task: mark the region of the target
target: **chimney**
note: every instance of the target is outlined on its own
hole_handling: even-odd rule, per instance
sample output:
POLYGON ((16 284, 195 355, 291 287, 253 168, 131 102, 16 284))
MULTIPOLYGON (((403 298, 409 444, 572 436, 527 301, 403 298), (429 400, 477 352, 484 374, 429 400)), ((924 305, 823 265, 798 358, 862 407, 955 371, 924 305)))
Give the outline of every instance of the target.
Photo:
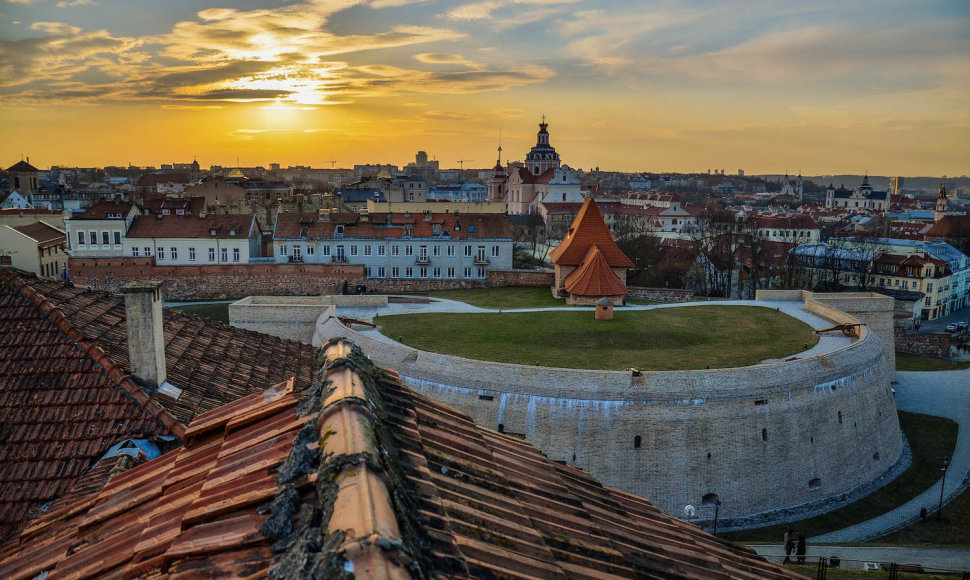
POLYGON ((162 283, 158 281, 135 281, 127 284, 121 290, 125 297, 126 316, 127 320, 129 356, 132 376, 150 388, 157 388, 167 381, 164 344, 161 290, 162 283))

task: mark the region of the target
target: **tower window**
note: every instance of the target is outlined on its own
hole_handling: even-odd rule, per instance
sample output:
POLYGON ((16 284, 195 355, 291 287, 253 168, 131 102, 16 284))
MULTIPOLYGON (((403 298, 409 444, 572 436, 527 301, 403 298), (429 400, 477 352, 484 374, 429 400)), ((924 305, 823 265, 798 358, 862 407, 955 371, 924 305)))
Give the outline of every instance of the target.
POLYGON ((768 439, 767 429, 765 428, 763 428, 761 433, 762 439, 762 440, 766 442, 768 439))
POLYGON ((634 437, 634 448, 637 449, 641 448, 641 445, 642 441, 641 436, 638 435, 634 437))
POLYGON ((841 411, 838 411, 837 415, 838 419, 838 423, 841 424, 843 423, 843 416, 841 411))

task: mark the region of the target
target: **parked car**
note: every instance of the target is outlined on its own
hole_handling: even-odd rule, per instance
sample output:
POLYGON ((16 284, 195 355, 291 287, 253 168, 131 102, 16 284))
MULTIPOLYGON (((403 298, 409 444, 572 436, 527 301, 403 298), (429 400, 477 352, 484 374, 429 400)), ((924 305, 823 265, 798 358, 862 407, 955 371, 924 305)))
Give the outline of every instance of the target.
POLYGON ((952 333, 957 332, 958 328, 958 324, 956 323, 950 323, 945 327, 945 331, 949 333, 952 333))
POLYGON ((968 328, 968 322, 964 321, 962 321, 956 323, 958 332, 959 331, 966 331, 968 328))

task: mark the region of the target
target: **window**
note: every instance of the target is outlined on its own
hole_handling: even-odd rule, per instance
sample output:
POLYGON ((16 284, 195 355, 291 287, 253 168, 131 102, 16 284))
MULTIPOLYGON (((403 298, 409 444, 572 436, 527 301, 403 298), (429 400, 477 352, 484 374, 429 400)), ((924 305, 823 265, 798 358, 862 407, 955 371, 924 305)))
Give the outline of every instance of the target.
POLYGON ((189 261, 195 261, 196 257, 196 252, 194 247, 190 247, 188 250, 188 257, 189 261))
POLYGON ((400 271, 399 267, 392 267, 391 270, 391 277, 394 278, 399 278, 400 276, 400 271))
POLYGON ((933 290, 933 284, 928 282, 926 288, 927 292, 932 292, 933 290))
POLYGON ((426 279, 428 276, 428 268, 426 267, 420 267, 419 270, 419 278, 426 279))
POLYGON ((454 257, 455 255, 455 246, 453 245, 448 245, 447 248, 447 256, 450 257, 454 257))
POLYGON ((176 247, 170 247, 170 252, 172 261, 178 260, 178 256, 177 249, 176 247))
POLYGON ((79 231, 77 236, 78 240, 78 245, 81 246, 85 245, 85 238, 84 233, 83 231, 79 231))
POLYGON ((322 255, 325 256, 330 256, 331 254, 331 248, 329 245, 326 245, 322 246, 322 255))
POLYGON ((109 232, 107 231, 102 231, 102 244, 106 246, 110 244, 109 232))
POLYGON ((239 262, 240 260, 240 249, 238 248, 233 248, 233 262, 239 262))
POLYGON ((339 225, 335 226, 335 237, 339 238, 343 237, 344 230, 344 226, 342 225, 339 225))
POLYGON ((766 442, 768 439, 767 429, 765 428, 763 428, 761 433, 762 439, 762 440, 766 442))
POLYGON ((280 246, 279 256, 283 256, 287 255, 287 251, 288 251, 287 247, 285 244, 280 246))
POLYGON ((228 249, 226 248, 221 248, 221 262, 228 262, 228 249))
POLYGON ((209 248, 208 249, 208 258, 209 262, 214 262, 215 260, 215 248, 211 247, 209 248))
POLYGON ((467 257, 471 257, 472 255, 472 248, 470 245, 466 245, 465 247, 464 245, 464 256, 467 257))
POLYGON ((455 278, 455 268, 453 267, 448 267, 447 270, 447 276, 450 280, 455 278))
POLYGON ((432 247, 432 255, 436 257, 440 256, 440 250, 441 250, 440 246, 436 245, 432 247))
POLYGON ((114 244, 117 245, 121 245, 121 232, 119 231, 114 231, 114 244))
POLYGON ((358 254, 358 246, 356 245, 351 245, 350 248, 350 255, 353 256, 357 256, 358 254))
POLYGON ((365 269, 365 277, 370 278, 372 277, 372 269, 370 266, 366 266, 365 269))
POLYGON ((142 250, 144 250, 144 256, 148 257, 151 256, 151 249, 152 248, 146 247, 142 250))
POLYGON ((385 267, 378 267, 378 278, 384 278, 386 274, 385 273, 385 267))
POLYGON ((486 274, 486 269, 483 267, 478 267, 477 270, 477 277, 480 278, 485 278, 486 274))
POLYGON ((408 278, 413 278, 413 267, 407 267, 405 270, 405 277, 408 278))
POLYGON ((413 254, 413 246, 409 244, 405 246, 405 255, 409 257, 414 255, 413 254))
POLYGON ((441 278, 441 268, 439 267, 434 267, 432 271, 434 279, 435 278, 441 278))
POLYGON ((163 247, 157 247, 156 250, 156 257, 157 261, 164 261, 165 257, 165 252, 163 247))
POLYGON ((372 254, 372 246, 368 244, 363 246, 363 252, 365 256, 371 256, 372 254))
POLYGON ((89 241, 91 245, 97 245, 97 233, 93 231, 92 231, 90 232, 89 233, 89 241))
POLYGON ((642 439, 640 435, 638 435, 634 437, 634 448, 637 449, 641 449, 642 439))
POLYGON ((463 276, 466 280, 471 278, 471 268, 469 267, 465 267, 464 270, 463 276))
POLYGON ((391 248, 391 255, 394 256, 399 256, 400 250, 400 246, 394 244, 391 248))
POLYGON ((493 245, 491 248, 491 256, 494 257, 498 257, 500 253, 500 247, 497 245, 493 245))
POLYGON ((139 255, 139 248, 137 247, 132 247, 131 252, 133 257, 138 257, 139 255))
POLYGON ((377 248, 377 255, 380 256, 385 256, 386 254, 386 246, 380 244, 377 248))
POLYGON ((315 246, 309 245, 306 248, 306 254, 309 255, 314 255, 315 250, 314 247, 315 246))

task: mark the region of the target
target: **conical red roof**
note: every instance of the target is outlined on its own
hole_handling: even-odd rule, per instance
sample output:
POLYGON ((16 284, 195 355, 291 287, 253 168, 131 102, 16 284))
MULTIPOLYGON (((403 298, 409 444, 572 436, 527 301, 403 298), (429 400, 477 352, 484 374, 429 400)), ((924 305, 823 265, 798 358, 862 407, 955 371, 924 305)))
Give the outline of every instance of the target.
POLYGON ((586 199, 582 207, 573 222, 565 238, 549 255, 555 265, 580 265, 592 245, 596 245, 607 263, 612 267, 634 267, 633 263, 617 246, 592 197, 586 199))
POLYGON ((563 283, 568 293, 583 296, 610 296, 625 295, 627 291, 625 284, 614 274, 598 246, 594 244, 589 249, 580 266, 568 275, 563 283))

